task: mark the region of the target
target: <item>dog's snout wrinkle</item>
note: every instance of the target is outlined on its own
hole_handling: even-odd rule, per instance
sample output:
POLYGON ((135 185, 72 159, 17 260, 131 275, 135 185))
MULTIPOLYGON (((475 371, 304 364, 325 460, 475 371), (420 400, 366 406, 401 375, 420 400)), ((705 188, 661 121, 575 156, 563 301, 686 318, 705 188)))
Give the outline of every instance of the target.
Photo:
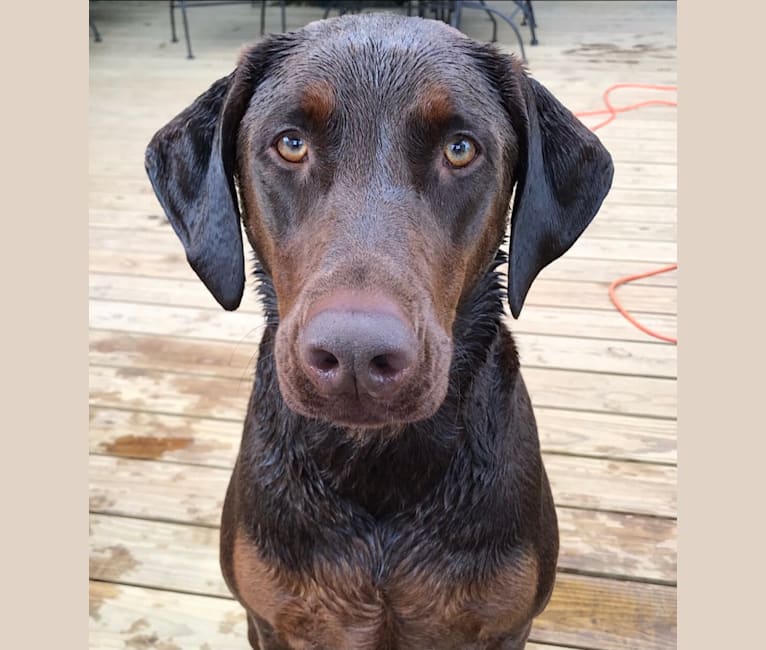
POLYGON ((324 309, 309 318, 300 339, 300 357, 306 373, 319 392, 325 395, 347 395, 354 398, 364 394, 373 398, 386 399, 396 394, 416 361, 417 347, 414 335, 408 326, 397 316, 387 311, 369 310, 360 311, 347 309, 324 309))

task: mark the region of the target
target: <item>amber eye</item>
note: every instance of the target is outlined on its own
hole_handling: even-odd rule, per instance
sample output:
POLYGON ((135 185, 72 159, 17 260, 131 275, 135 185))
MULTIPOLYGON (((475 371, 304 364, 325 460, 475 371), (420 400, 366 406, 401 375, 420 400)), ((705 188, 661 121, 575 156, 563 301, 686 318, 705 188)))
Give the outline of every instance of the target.
POLYGON ((459 168, 466 166, 474 160, 477 154, 477 148, 475 143, 471 139, 461 136, 449 142, 444 149, 444 155, 451 166, 459 168))
POLYGON ((280 156, 287 161, 293 163, 297 163, 301 162, 306 158, 308 150, 307 144, 298 134, 294 133, 287 133, 279 137, 276 143, 276 148, 280 156))

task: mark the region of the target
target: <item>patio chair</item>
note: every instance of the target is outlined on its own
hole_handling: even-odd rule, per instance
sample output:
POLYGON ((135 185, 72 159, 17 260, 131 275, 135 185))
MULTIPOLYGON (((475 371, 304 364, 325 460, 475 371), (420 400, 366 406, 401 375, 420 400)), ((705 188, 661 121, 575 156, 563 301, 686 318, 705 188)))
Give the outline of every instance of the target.
MULTIPOLYGON (((513 19, 520 11, 522 16, 521 25, 529 27, 531 35, 530 45, 538 45, 538 40, 536 34, 537 25, 531 0, 513 0, 514 10, 508 15, 493 7, 487 6, 485 0, 417 0, 417 15, 421 17, 429 17, 449 23, 459 30, 463 9, 476 9, 484 11, 488 16, 492 24, 492 35, 491 42, 497 42, 497 21, 495 16, 499 16, 513 29, 518 41, 522 58, 526 60, 523 40, 520 32, 513 19)), ((347 13, 357 13, 366 8, 364 3, 357 0, 337 0, 326 2, 325 19, 333 10, 337 10, 340 15, 347 13)), ((404 6, 408 16, 412 15, 413 7, 413 2, 409 0, 398 4, 404 6)))
MULTIPOLYGON (((255 0, 170 0, 169 4, 170 10, 171 36, 172 42, 178 42, 175 21, 175 13, 176 9, 180 9, 183 21, 185 38, 187 47, 187 59, 194 59, 191 44, 187 13, 187 9, 197 7, 211 7, 228 5, 249 4, 255 8, 256 3, 255 0)), ((260 0, 260 34, 264 35, 266 6, 269 0, 260 0)), ((286 31, 286 0, 278 0, 281 12, 281 32, 286 31)))
POLYGON ((485 0, 451 0, 445 4, 450 5, 451 18, 450 23, 459 30, 463 9, 473 9, 482 10, 488 14, 493 26, 493 30, 491 42, 497 42, 497 23, 495 16, 499 17, 511 27, 518 41, 522 58, 526 60, 523 40, 520 32, 514 21, 514 17, 520 12, 522 16, 521 25, 529 26, 531 37, 530 44, 534 46, 539 43, 536 34, 537 24, 535 18, 531 0, 512 0, 515 7, 511 13, 507 14, 487 5, 485 0))

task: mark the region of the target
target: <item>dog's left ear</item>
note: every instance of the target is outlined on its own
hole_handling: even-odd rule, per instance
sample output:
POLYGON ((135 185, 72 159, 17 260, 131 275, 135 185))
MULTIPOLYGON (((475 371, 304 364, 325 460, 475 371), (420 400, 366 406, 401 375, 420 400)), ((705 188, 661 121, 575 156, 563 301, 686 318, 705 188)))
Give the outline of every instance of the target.
POLYGON ((575 242, 595 216, 611 186, 613 175, 613 166, 611 156, 596 136, 537 81, 529 77, 512 57, 502 56, 503 66, 501 88, 519 144, 518 160, 513 173, 516 184, 512 214, 508 279, 508 296, 512 315, 518 318, 531 284, 542 269, 566 252, 575 242))

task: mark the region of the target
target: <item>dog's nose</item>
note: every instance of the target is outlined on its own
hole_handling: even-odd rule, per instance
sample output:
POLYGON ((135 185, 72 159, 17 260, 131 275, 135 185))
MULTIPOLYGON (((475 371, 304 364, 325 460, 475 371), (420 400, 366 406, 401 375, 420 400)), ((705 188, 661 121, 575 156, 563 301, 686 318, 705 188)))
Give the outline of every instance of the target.
POLYGON ((414 335, 400 317, 386 311, 370 310, 356 311, 346 308, 329 308, 321 311, 312 316, 304 328, 299 344, 301 360, 307 374, 320 393, 327 396, 346 394, 350 396, 366 394, 374 398, 387 399, 396 394, 410 373, 416 358, 416 344, 414 335))

